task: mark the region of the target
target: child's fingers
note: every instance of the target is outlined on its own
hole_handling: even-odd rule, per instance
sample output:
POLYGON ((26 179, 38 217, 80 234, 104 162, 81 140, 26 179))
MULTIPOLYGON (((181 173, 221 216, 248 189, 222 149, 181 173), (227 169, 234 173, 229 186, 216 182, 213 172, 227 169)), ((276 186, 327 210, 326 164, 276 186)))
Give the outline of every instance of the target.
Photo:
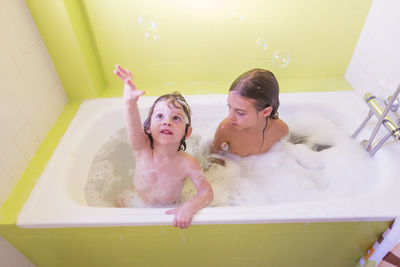
POLYGON ((134 90, 136 90, 136 86, 134 84, 131 79, 125 79, 125 81, 124 81, 128 86, 134 90))
POLYGON ((131 73, 127 70, 123 68, 119 65, 117 65, 119 64, 115 65, 116 69, 124 75, 127 76, 131 77, 131 73))
POLYGON ((175 208, 173 209, 168 210, 164 213, 169 214, 175 214, 177 210, 177 208, 175 208))
POLYGON ((174 222, 174 226, 179 228, 184 229, 190 226, 191 225, 192 217, 190 216, 184 216, 183 218, 178 216, 175 216, 174 222))
POLYGON ((183 228, 186 228, 190 226, 191 222, 191 218, 186 218, 185 222, 184 220, 183 228))
POLYGON ((137 90, 135 91, 137 96, 141 96, 145 94, 145 91, 141 90, 137 90))
POLYGON ((191 220, 187 218, 185 219, 177 222, 177 227, 178 227, 182 229, 184 229, 190 226, 191 220))
POLYGON ((178 227, 182 229, 184 229, 190 226, 191 225, 192 217, 192 216, 187 215, 182 218, 182 214, 177 214, 177 213, 179 210, 179 208, 173 208, 175 209, 168 210, 164 213, 169 214, 175 214, 175 216, 172 224, 174 227, 178 227))
POLYGON ((118 76, 123 82, 125 78, 118 70, 114 70, 114 74, 116 74, 116 76, 118 76))
POLYGON ((185 222, 183 221, 179 222, 177 223, 179 224, 177 224, 179 228, 183 229, 187 227, 185 222))
MULTIPOLYGON (((123 69, 120 65, 115 65, 116 69, 114 70, 114 74, 115 74, 126 84, 128 79, 132 80, 132 76, 130 72, 127 70, 123 69)), ((128 85, 131 86, 133 85, 128 85)))

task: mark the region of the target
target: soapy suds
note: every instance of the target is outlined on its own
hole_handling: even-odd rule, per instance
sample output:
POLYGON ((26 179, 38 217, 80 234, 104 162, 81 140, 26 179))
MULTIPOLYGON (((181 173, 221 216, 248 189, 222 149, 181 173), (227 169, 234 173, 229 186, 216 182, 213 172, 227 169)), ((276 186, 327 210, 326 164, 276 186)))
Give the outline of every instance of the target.
MULTIPOLYGON (((187 152, 196 158, 202 166, 206 176, 214 191, 214 199, 210 206, 250 205, 263 205, 324 200, 329 199, 349 197, 366 193, 372 189, 377 177, 377 168, 373 159, 369 157, 357 142, 349 138, 350 134, 342 129, 332 121, 321 115, 310 112, 304 111, 282 118, 290 127, 290 135, 274 145, 268 153, 243 158, 229 154, 216 156, 225 160, 225 166, 210 162, 209 147, 219 121, 194 122, 192 135, 187 141, 187 152)), ((146 207, 136 193, 130 189, 133 183, 133 178, 135 163, 134 156, 128 141, 126 129, 122 128, 110 137, 99 150, 89 170, 85 191, 88 204, 94 206, 109 207, 116 206, 117 200, 122 198, 124 202, 123 206, 134 207, 146 207)), ((187 178, 180 202, 190 199, 196 194, 196 190, 191 181, 187 178)))

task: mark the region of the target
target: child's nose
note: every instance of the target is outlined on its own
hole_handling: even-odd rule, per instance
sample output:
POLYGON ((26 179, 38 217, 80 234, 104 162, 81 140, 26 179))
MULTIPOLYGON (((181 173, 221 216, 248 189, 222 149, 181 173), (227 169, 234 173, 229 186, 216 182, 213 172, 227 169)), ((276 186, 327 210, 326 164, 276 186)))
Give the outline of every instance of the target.
POLYGON ((233 111, 229 111, 228 119, 231 121, 234 121, 235 119, 235 115, 233 111))
POLYGON ((163 121, 163 125, 167 125, 171 126, 171 120, 168 118, 167 118, 163 121))

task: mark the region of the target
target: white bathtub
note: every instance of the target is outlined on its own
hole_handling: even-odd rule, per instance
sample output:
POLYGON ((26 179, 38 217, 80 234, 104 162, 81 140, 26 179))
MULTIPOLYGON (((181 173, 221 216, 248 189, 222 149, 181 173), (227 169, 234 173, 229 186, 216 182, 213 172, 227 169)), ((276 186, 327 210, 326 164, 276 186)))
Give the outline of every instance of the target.
MULTIPOLYGON (((83 102, 36 185, 18 218, 18 226, 24 228, 81 227, 151 225, 170 225, 173 219, 173 215, 165 215, 166 208, 107 208, 93 207, 86 204, 84 189, 90 164, 99 148, 108 137, 124 126, 122 99, 114 99, 104 99, 88 100, 83 102)), ((391 140, 374 155, 379 175, 375 177, 377 181, 373 189, 364 194, 321 201, 267 205, 212 207, 202 209, 194 218, 193 224, 230 224, 298 222, 365 221, 391 220, 400 214, 400 178, 398 174, 398 161, 400 154, 400 146, 391 140)), ((316 93, 299 93, 281 94, 280 117, 306 107, 312 107, 315 112, 332 110, 332 120, 351 135, 367 114, 368 110, 362 99, 353 92, 320 92, 316 93)), ((192 121, 195 126, 197 120, 213 118, 220 121, 227 112, 226 95, 186 96, 193 113, 192 121)), ((141 97, 139 104, 142 109, 142 119, 146 118, 146 109, 151 106, 156 97, 141 97)), ((371 124, 369 129, 363 131, 357 139, 360 140, 368 138, 371 130, 371 124)), ((194 126, 195 132, 201 130, 194 126)))

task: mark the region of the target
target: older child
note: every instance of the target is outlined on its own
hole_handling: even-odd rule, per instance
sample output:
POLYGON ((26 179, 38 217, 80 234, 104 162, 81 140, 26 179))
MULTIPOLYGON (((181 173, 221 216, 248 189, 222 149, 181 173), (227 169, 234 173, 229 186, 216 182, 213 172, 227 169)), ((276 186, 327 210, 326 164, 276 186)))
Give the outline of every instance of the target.
POLYGON ((267 152, 276 142, 288 134, 288 127, 283 121, 278 118, 279 96, 279 88, 278 83, 275 77, 270 71, 261 69, 253 69, 241 75, 234 81, 229 90, 228 100, 229 114, 220 124, 216 132, 211 147, 211 152, 215 153, 227 151, 240 156, 246 156, 263 153, 267 152))
POLYGON ((181 194, 185 178, 189 177, 197 189, 197 193, 194 198, 184 203, 179 207, 167 211, 166 214, 175 214, 173 225, 184 229, 189 226, 195 213, 202 208, 208 205, 213 200, 213 192, 203 173, 200 164, 183 150, 186 148, 185 139, 189 137, 192 131, 190 113, 190 109, 185 100, 178 92, 161 96, 155 102, 151 108, 143 128, 141 121, 137 103, 139 97, 143 95, 144 91, 138 91, 132 81, 132 76, 130 72, 117 65, 114 72, 124 83, 124 95, 125 115, 130 143, 136 157, 136 165, 134 177, 134 188, 142 199, 148 204, 160 207, 178 203, 181 194))

